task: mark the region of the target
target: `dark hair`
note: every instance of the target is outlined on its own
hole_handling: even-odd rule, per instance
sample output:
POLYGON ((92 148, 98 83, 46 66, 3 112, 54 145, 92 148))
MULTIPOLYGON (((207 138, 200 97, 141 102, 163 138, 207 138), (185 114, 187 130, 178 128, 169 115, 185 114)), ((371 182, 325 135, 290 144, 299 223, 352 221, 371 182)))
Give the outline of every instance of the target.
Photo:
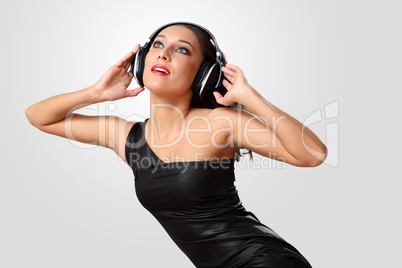
MULTIPOLYGON (((181 26, 185 26, 193 32, 197 38, 200 44, 204 57, 204 61, 215 62, 216 60, 216 51, 215 44, 212 43, 209 36, 205 32, 199 28, 195 26, 186 24, 178 24, 181 26)), ((219 107, 227 107, 217 103, 214 96, 211 93, 206 99, 200 100, 198 95, 194 93, 191 100, 190 107, 204 108, 208 108, 213 109, 219 107)), ((248 154, 250 155, 250 159, 253 160, 252 151, 248 150, 245 153, 241 152, 242 149, 247 150, 243 148, 239 148, 237 152, 235 157, 238 162, 241 156, 248 154)), ((250 112, 248 109, 241 104, 237 102, 229 106, 230 108, 244 110, 250 112)), ((226 88, 222 84, 215 90, 223 95, 227 92, 226 88)), ((224 53, 221 50, 221 60, 224 66, 227 62, 224 53)))

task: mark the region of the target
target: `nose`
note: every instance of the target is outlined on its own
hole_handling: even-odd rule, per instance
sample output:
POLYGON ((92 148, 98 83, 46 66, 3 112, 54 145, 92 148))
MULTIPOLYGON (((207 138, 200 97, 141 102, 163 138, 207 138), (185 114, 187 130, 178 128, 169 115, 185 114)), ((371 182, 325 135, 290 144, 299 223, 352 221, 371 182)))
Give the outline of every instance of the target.
POLYGON ((165 49, 161 49, 159 53, 159 54, 158 58, 163 60, 165 61, 169 61, 170 59, 170 57, 168 51, 165 49))

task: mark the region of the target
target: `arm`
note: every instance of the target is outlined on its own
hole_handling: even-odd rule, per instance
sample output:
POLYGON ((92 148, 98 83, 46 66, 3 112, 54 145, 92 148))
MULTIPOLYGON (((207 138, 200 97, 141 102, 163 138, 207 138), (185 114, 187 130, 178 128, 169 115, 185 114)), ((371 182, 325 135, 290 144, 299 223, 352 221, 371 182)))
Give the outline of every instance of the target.
MULTIPOLYGON (((240 68, 236 66, 228 64, 222 70, 227 80, 223 80, 223 84, 228 91, 223 98, 218 92, 213 92, 218 103, 228 106, 235 102, 239 102, 249 109, 251 113, 257 116, 259 120, 245 112, 239 113, 242 119, 236 127, 245 130, 243 131, 234 130, 232 134, 234 142, 240 147, 246 148, 264 156, 284 161, 296 166, 317 166, 325 160, 327 152, 327 148, 317 137, 311 130, 291 116, 270 103, 248 84, 240 68), (247 131, 248 128, 258 131, 247 131)), ((236 116, 232 113, 232 117, 236 116)))
POLYGON ((122 98, 136 96, 144 89, 142 88, 137 88, 133 90, 126 90, 133 77, 132 73, 127 71, 132 59, 139 48, 138 44, 134 49, 109 69, 100 79, 96 84, 75 92, 67 93, 51 97, 35 104, 29 107, 25 112, 28 119, 31 124, 44 132, 85 143, 93 144, 103 146, 114 150, 125 161, 124 150, 124 145, 127 129, 133 124, 114 116, 88 116, 72 113, 76 110, 94 103, 117 100, 122 98))

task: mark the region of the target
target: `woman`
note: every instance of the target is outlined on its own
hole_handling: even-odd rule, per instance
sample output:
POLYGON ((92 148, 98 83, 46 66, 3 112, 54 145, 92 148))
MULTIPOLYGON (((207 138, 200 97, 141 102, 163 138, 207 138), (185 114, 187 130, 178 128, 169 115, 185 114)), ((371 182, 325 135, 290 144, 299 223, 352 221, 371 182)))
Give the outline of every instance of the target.
POLYGON ((238 197, 234 184, 234 160, 238 158, 241 148, 296 166, 317 166, 326 159, 326 147, 312 132, 295 119, 268 102, 253 88, 248 84, 241 69, 234 65, 226 64, 223 56, 218 51, 216 42, 212 45, 206 29, 190 23, 175 23, 161 28, 150 41, 151 48, 144 53, 143 73, 134 71, 141 87, 131 90, 126 90, 134 76, 129 69, 138 50, 139 45, 109 69, 96 84, 80 91, 55 96, 37 103, 26 110, 26 114, 32 125, 45 132, 86 143, 96 144, 112 149, 133 169, 137 196, 142 204, 154 215, 174 241, 197 267, 311 267, 307 260, 292 246, 272 230, 263 224, 251 213, 245 210, 238 197), (95 103, 137 96, 146 87, 150 92, 150 117, 143 122, 128 122, 117 117, 107 116, 85 116, 72 112, 80 108, 95 103), (213 61, 215 53, 220 56, 224 65, 221 69, 224 77, 221 85, 213 86, 202 83, 206 90, 216 90, 201 98, 194 88, 200 70, 206 61, 213 61))

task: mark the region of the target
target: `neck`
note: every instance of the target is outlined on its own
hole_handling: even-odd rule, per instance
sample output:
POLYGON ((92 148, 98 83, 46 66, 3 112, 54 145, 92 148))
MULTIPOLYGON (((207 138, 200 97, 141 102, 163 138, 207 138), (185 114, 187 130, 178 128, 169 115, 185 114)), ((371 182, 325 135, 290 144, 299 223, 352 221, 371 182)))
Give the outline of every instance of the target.
POLYGON ((186 95, 180 96, 173 96, 165 97, 167 96, 160 97, 151 92, 150 97, 150 122, 151 130, 153 134, 160 138, 169 138, 169 135, 175 135, 179 132, 183 130, 185 125, 186 119, 190 111, 191 111, 190 104, 192 93, 190 90, 186 95))

